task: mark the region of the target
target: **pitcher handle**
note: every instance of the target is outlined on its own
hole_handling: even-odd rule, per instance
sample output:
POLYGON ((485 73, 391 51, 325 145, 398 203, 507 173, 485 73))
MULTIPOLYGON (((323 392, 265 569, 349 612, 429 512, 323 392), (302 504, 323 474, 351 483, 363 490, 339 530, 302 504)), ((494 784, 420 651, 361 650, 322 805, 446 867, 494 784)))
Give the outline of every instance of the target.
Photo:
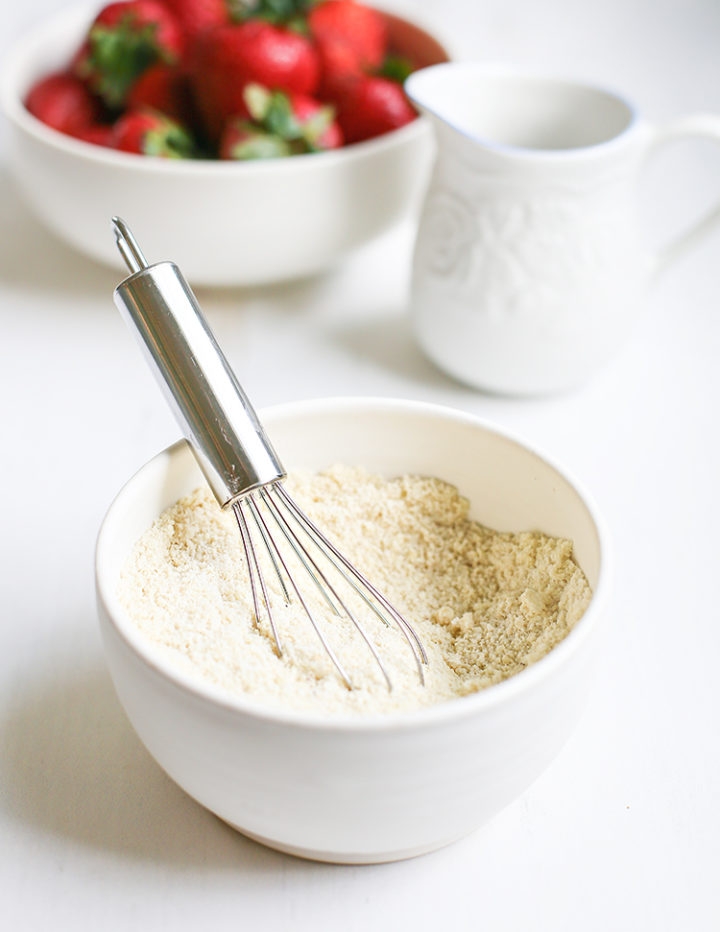
MULTIPOLYGON (((720 116, 711 114, 697 114, 681 118, 666 125, 654 129, 648 152, 649 157, 660 147, 669 142, 681 139, 709 139, 720 143, 720 116)), ((686 230, 659 249, 655 257, 654 267, 653 271, 657 274, 661 272, 713 230, 720 225, 720 202, 705 213, 686 230)))

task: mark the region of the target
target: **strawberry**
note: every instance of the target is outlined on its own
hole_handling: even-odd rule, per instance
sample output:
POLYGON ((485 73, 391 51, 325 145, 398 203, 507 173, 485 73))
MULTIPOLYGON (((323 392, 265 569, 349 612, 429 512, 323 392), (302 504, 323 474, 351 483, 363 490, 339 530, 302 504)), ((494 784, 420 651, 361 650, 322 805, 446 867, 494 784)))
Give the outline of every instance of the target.
POLYGON ((317 93, 321 99, 335 102, 341 100, 354 82, 362 78, 364 72, 357 52, 347 43, 332 38, 328 39, 323 38, 316 41, 316 47, 320 63, 320 82, 317 93))
POLYGON ((271 91, 257 84, 248 84, 243 95, 250 119, 233 118, 226 123, 220 142, 220 157, 224 159, 246 160, 279 157, 337 148, 343 143, 341 130, 335 121, 334 109, 309 96, 292 92, 271 91))
POLYGON ((93 92, 99 95, 110 108, 118 108, 124 105, 130 89, 139 76, 152 64, 159 61, 173 63, 179 60, 184 50, 185 42, 180 26, 164 4, 155 0, 124 0, 104 6, 91 25, 87 37, 73 60, 73 72, 85 81, 93 92))
POLYGON ((141 74, 130 89, 127 99, 127 108, 132 109, 149 108, 181 121, 187 118, 189 109, 188 89, 185 76, 178 66, 159 63, 151 66, 141 74))
POLYGON ((99 116, 100 106, 80 80, 74 76, 63 72, 51 74, 35 83, 26 96, 25 106, 37 119, 60 132, 72 134, 93 123, 99 116))
POLYGON ((247 110, 252 120, 260 127, 290 144, 290 149, 293 154, 337 148, 343 145, 342 131, 334 118, 334 109, 307 95, 294 92, 271 91, 253 82, 245 88, 244 97, 247 110))
POLYGON ((113 139, 115 148, 126 152, 168 158, 189 158, 193 156, 195 147, 191 136, 180 123, 150 109, 128 110, 115 124, 113 131, 113 139))
POLYGON ((228 6, 228 0, 162 0, 165 6, 169 9, 176 19, 182 30, 188 45, 191 45, 200 34, 208 29, 231 22, 228 6))
POLYGON ((368 70, 376 69, 380 67, 385 57, 388 39, 385 21, 380 13, 353 0, 325 0, 312 8, 308 16, 308 24, 311 34, 318 43, 330 41, 344 43, 354 51, 362 68, 368 70))
POLYGON ((353 85, 343 98, 338 119, 347 143, 351 143, 374 137, 400 127, 412 121, 416 116, 400 85, 393 81, 379 77, 366 77, 353 85))
POLYGON ((114 127, 110 125, 99 123, 92 123, 79 129, 72 134, 75 138, 93 144, 113 148, 115 148, 114 127))
POLYGON ((207 130, 212 138, 218 138, 223 125, 230 116, 248 116, 243 93, 245 85, 253 81, 265 86, 310 95, 316 90, 319 78, 319 64, 316 52, 309 39, 293 31, 258 20, 249 20, 242 23, 220 26, 201 34, 196 44, 191 76, 194 98, 207 130))
POLYGON ((327 150, 341 147, 344 141, 341 128, 335 118, 334 109, 309 96, 290 92, 288 96, 294 118, 300 125, 303 137, 308 147, 308 151, 327 150))

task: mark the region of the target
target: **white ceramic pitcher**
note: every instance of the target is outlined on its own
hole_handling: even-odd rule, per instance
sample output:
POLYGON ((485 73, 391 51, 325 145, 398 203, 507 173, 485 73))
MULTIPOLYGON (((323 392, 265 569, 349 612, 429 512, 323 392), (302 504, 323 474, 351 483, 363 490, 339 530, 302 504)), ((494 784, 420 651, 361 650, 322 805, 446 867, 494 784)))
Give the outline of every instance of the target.
POLYGON ((588 85, 474 63, 448 63, 411 74, 405 86, 410 97, 435 126, 438 155, 421 216, 413 261, 411 308, 415 335, 428 356, 451 375, 473 386, 509 394, 538 394, 566 390, 582 382, 606 361, 624 337, 641 303, 645 286, 654 272, 720 223, 720 206, 658 254, 651 255, 642 240, 637 209, 637 175, 647 157, 660 143, 680 137, 708 137, 720 142, 720 116, 690 116, 658 129, 641 120, 632 106, 617 95, 588 85))

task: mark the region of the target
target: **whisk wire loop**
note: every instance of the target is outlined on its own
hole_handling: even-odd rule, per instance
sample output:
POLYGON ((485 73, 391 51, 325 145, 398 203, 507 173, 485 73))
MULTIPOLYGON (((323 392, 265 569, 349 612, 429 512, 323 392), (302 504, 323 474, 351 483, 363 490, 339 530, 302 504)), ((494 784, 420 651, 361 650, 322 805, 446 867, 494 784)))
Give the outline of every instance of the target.
MULTIPOLYGON (((348 689, 353 689, 351 679, 329 643, 301 592, 293 575, 290 571, 283 555, 268 528, 268 536, 267 543, 274 554, 273 563, 282 582, 280 571, 281 567, 322 646, 348 689)), ((264 595, 265 603, 272 630, 277 644, 277 636, 263 575, 259 562, 255 559, 251 562, 248 558, 248 551, 252 556, 256 556, 250 540, 250 545, 245 551, 248 572, 251 580, 251 588, 254 594, 256 589, 253 577, 256 573, 264 595)), ((241 500, 233 506, 235 513, 242 516, 244 526, 250 538, 249 529, 243 513, 241 500)), ((259 620, 259 602, 254 597, 254 607, 256 614, 256 619, 259 620)))
MULTIPOLYGON (((414 629, 388 600, 332 543, 320 530, 297 504, 281 484, 277 483, 274 487, 306 531, 313 536, 318 546, 329 551, 338 562, 364 587, 375 597, 403 633, 417 662, 420 679, 424 684, 423 664, 427 665, 428 659, 422 642, 414 629)), ((368 599, 360 589, 355 590, 370 604, 368 599)), ((375 608, 376 613, 380 614, 387 625, 387 619, 375 608)))
MULTIPOLYGON (((423 647, 412 628, 406 621, 354 565, 348 563, 338 551, 331 553, 332 546, 306 515, 302 520, 295 510, 288 511, 301 528, 313 541, 347 583, 373 612, 386 627, 391 627, 390 621, 377 605, 364 591, 363 586, 376 598, 393 620, 405 638, 413 654, 421 683, 424 684, 424 674, 422 665, 427 662, 423 647), (346 564, 362 584, 361 586, 345 568, 346 564), (313 536, 313 530, 317 536, 313 536)), ((302 515, 301 509, 293 502, 294 508, 302 515)))
POLYGON ((341 612, 330 597, 328 590, 340 601, 336 593, 327 581, 308 552, 300 543, 296 536, 291 533, 285 521, 279 513, 267 489, 260 489, 259 494, 269 513, 280 531, 307 573, 317 587, 318 591, 334 615, 340 616, 341 612))
MULTIPOLYGON (((369 649, 384 677, 388 690, 392 691, 392 682, 378 653, 363 627, 329 580, 294 532, 272 497, 272 491, 282 486, 278 483, 273 486, 259 491, 276 523, 309 575, 318 586, 330 605, 334 608, 320 582, 330 591, 369 649)), ((334 569, 339 569, 333 561, 334 569)))
POLYGON ((259 623, 260 619, 259 603, 255 581, 256 576, 261 590, 270 626, 272 631, 278 654, 282 655, 282 649, 263 575, 259 563, 245 515, 242 508, 242 502, 236 502, 233 509, 239 526, 250 582, 255 618, 259 623))
POLYGON ((271 534, 253 496, 249 495, 247 499, 254 520, 259 533, 263 540, 265 547, 274 569, 277 578, 282 590, 285 604, 290 605, 291 598, 287 588, 276 557, 271 534))

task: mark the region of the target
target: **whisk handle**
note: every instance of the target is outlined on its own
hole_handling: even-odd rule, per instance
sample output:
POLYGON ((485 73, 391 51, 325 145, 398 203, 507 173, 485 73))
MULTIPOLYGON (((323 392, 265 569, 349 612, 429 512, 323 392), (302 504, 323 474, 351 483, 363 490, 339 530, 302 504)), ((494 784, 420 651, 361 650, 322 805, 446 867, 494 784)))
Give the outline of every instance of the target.
POLYGON ((138 269, 114 290, 115 304, 138 335, 148 361, 157 376, 176 418, 221 506, 225 507, 251 490, 283 478, 285 472, 253 408, 216 341, 187 282, 178 268, 169 261, 146 266, 140 252, 140 260, 129 265, 138 269))

